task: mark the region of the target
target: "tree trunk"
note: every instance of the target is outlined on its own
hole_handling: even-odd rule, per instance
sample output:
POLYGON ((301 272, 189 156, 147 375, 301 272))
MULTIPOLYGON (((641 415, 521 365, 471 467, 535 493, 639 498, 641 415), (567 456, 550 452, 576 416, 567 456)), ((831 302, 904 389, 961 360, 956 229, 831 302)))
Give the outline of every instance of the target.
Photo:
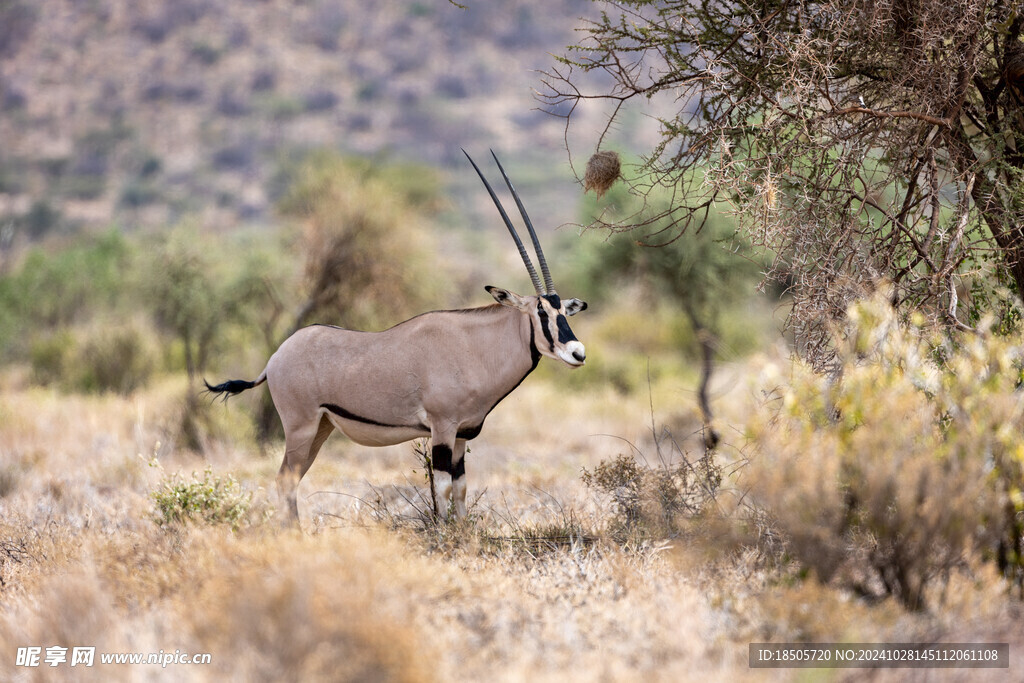
POLYGON ((706 450, 712 450, 718 443, 720 438, 713 426, 713 415, 708 395, 708 391, 711 377, 713 371, 715 336, 703 323, 692 306, 686 305, 684 309, 690 321, 701 349, 702 356, 701 375, 698 387, 698 402, 702 417, 703 427, 703 438, 706 450))
POLYGON ((983 178, 979 177, 972 191, 972 197, 1000 249, 1002 260, 1014 281, 1017 296, 1024 301, 1024 229, 1022 229, 1022 221, 1016 220, 1014 215, 1000 204, 992 183, 983 178))

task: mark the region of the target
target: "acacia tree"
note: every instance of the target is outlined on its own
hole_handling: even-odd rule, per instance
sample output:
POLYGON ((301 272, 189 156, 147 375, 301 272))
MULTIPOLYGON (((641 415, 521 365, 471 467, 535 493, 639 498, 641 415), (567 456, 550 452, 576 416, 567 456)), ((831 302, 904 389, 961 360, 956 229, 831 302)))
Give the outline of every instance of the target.
POLYGON ((750 240, 776 256, 772 274, 791 285, 795 303, 790 321, 802 355, 820 364, 829 363, 828 329, 843 316, 849 301, 884 277, 895 284, 895 300, 930 311, 937 319, 962 328, 1000 292, 992 283, 1004 283, 1008 301, 1019 300, 1024 292, 1024 49, 1020 2, 1005 0, 626 0, 604 4, 599 17, 583 26, 583 37, 544 78, 542 98, 566 113, 569 127, 587 99, 610 102, 607 124, 595 141, 599 148, 632 102, 656 112, 661 99, 670 113, 660 116, 660 143, 645 155, 641 177, 654 179, 632 187, 640 195, 662 186, 674 194, 670 206, 606 224, 615 230, 648 225, 646 241, 661 244, 704 222, 716 201, 730 202, 750 240))
POLYGON ((207 404, 201 400, 195 383, 203 374, 221 336, 224 323, 234 316, 239 304, 232 283, 226 280, 224 270, 210 254, 210 244, 192 227, 185 225, 172 230, 155 251, 146 288, 154 319, 158 326, 170 333, 180 342, 188 382, 180 425, 180 434, 186 447, 194 451, 202 451, 204 447, 204 429, 208 414, 207 404))

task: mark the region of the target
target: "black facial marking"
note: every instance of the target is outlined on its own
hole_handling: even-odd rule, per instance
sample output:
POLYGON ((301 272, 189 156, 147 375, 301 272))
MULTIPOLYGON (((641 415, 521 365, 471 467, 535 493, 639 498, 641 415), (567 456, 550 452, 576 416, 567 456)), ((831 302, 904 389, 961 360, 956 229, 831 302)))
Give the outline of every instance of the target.
POLYGON ((561 303, 559 295, 555 294, 549 294, 545 295, 540 295, 550 303, 555 310, 561 310, 561 303))
POLYGON ((538 315, 544 336, 548 343, 551 351, 554 352, 554 341, 549 326, 549 317, 542 303, 538 302, 538 315))
MULTIPOLYGON (((534 337, 534 327, 532 318, 529 319, 530 327, 530 346, 532 365, 530 369, 527 373, 527 375, 535 369, 539 363, 542 355, 536 345, 534 337)), ((525 378, 526 374, 520 381, 516 386, 517 388, 525 378)))
POLYGON ((434 470, 450 473, 453 473, 452 460, 452 451, 450 447, 444 444, 439 444, 432 447, 431 463, 434 470))
POLYGON ((564 315, 559 314, 556 319, 556 327, 557 325, 559 343, 564 345, 569 342, 577 339, 572 332, 564 315))

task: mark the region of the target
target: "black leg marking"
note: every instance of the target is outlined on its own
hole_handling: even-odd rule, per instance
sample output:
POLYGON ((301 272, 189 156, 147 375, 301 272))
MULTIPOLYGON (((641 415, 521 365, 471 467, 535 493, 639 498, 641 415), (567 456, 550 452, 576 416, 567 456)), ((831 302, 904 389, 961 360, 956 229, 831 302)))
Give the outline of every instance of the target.
POLYGON ((432 466, 435 471, 440 471, 448 473, 452 473, 452 449, 448 446, 444 444, 433 445, 431 458, 432 466))
POLYGON ((459 460, 460 461, 452 466, 451 473, 452 480, 454 481, 464 476, 465 474, 465 456, 459 460))

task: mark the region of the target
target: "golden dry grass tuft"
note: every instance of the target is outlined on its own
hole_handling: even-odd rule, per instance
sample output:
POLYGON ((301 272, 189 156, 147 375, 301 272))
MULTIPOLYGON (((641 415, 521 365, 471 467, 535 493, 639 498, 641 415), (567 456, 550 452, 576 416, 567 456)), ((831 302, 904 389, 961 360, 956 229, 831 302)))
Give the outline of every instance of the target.
POLYGON ((415 561, 396 568, 391 562, 402 553, 393 540, 379 534, 341 531, 311 538, 292 533, 258 534, 217 543, 209 551, 220 555, 197 591, 177 604, 190 628, 195 648, 218 653, 216 670, 224 677, 248 680, 378 680, 417 681, 433 679, 422 653, 429 644, 410 623, 409 595, 429 596, 434 590, 424 573, 417 572, 415 561))

